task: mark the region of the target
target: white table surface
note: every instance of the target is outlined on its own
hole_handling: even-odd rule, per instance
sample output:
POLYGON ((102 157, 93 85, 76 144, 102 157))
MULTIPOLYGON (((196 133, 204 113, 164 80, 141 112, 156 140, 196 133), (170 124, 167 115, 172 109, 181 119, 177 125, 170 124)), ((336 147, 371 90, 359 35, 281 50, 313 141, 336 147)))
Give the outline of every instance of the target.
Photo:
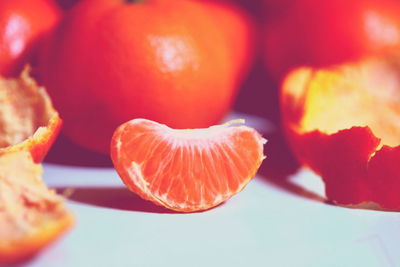
MULTIPOLYGON (((113 168, 77 167, 45 163, 45 180, 49 186, 62 191, 66 188, 73 188, 74 192, 67 202, 77 219, 75 227, 62 238, 23 266, 36 267, 71 266, 75 267, 104 266, 169 266, 179 267, 200 266, 342 266, 400 266, 400 213, 350 209, 328 205, 309 194, 301 194, 292 189, 299 184, 311 192, 321 195, 324 188, 318 177, 307 170, 300 170, 288 180, 281 183, 261 173, 256 176, 243 191, 222 205, 206 212, 187 214, 171 213, 139 198, 124 187, 113 168)), ((262 125, 259 121, 250 119, 251 124, 257 127, 262 125)))

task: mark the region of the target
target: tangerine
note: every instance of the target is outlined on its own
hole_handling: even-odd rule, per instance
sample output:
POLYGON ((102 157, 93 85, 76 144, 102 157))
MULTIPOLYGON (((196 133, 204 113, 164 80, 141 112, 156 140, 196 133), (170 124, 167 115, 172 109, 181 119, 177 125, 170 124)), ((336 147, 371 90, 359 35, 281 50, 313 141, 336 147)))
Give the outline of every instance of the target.
POLYGON ((161 0, 128 1, 118 0, 84 0, 71 8, 58 28, 43 49, 40 71, 42 77, 56 106, 64 120, 64 134, 78 144, 92 150, 108 154, 112 133, 118 125, 133 118, 141 117, 158 121, 176 128, 188 128, 207 127, 218 122, 229 110, 234 99, 238 88, 238 76, 247 60, 243 56, 248 45, 240 40, 234 40, 239 44, 231 49, 233 30, 227 31, 227 27, 235 27, 241 24, 246 24, 238 30, 237 38, 249 38, 245 32, 247 22, 235 12, 218 12, 223 23, 219 23, 214 9, 198 1, 179 0, 175 1, 161 0))
POLYGON ((376 55, 388 49, 398 49, 400 42, 400 21, 398 17, 400 10, 400 3, 395 0, 333 0, 327 1, 311 0, 285 1, 266 0, 266 13, 264 39, 265 62, 274 78, 281 79, 293 68, 306 65, 319 68, 361 59, 367 56, 376 55))
POLYGON ((55 27, 60 17, 60 11, 54 3, 50 0, 14 0, 10 1, 0 1, 0 75, 11 75, 18 74, 21 68, 29 59, 32 55, 40 39, 55 27))

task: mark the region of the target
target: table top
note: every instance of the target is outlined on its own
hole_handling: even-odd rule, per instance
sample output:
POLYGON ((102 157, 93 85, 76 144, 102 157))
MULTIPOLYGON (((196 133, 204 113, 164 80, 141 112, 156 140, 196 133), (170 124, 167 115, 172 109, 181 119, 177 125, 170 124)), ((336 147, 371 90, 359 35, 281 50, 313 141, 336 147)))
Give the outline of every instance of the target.
MULTIPOLYGON (((76 217, 76 224, 73 229, 25 265, 31 267, 62 266, 199 266, 358 266, 400 266, 400 213, 342 208, 325 203, 323 196, 323 185, 319 178, 309 170, 301 169, 284 179, 275 173, 262 169, 243 191, 221 205, 208 211, 186 214, 171 212, 144 200, 127 190, 112 167, 83 167, 44 163, 44 179, 49 186, 61 192, 73 188, 73 193, 68 199, 68 205, 76 217)), ((255 118, 249 118, 250 125, 260 128, 264 124, 255 118)), ((266 164, 263 169, 273 168, 270 164, 266 164)), ((268 148, 266 152, 268 158, 269 154, 268 148)))

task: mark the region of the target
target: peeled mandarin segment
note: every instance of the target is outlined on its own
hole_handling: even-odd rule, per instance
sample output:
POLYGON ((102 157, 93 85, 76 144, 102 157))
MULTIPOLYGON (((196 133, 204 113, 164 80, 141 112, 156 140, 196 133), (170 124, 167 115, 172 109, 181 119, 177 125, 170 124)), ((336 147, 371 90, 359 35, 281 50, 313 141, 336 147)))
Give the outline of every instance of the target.
POLYGON ((34 255, 65 232, 72 224, 73 220, 72 215, 65 209, 63 199, 47 188, 41 179, 42 169, 40 165, 34 163, 30 154, 24 151, 6 153, 0 156, 0 260, 0 264, 4 264, 15 263, 26 259, 34 255))
POLYGON ((143 119, 135 119, 120 126, 113 135, 111 146, 111 156, 115 167, 120 176, 129 189, 145 199, 173 210, 185 212, 190 212, 209 209, 216 206, 241 191, 254 176, 264 159, 263 150, 264 139, 255 130, 245 126, 234 126, 229 123, 202 129, 190 129, 176 130, 155 122, 143 119))
POLYGON ((374 203, 374 207, 378 206, 383 209, 400 210, 400 175, 398 171, 397 162, 400 158, 399 150, 400 140, 400 67, 398 54, 391 57, 370 58, 359 62, 325 69, 300 68, 289 74, 283 85, 281 93, 281 104, 288 137, 297 156, 302 163, 321 175, 325 183, 327 198, 338 204, 364 207, 366 203, 374 203))
POLYGON ((38 86, 34 80, 29 75, 29 68, 25 68, 18 79, 10 79, 0 78, 0 155, 14 151, 29 151, 36 162, 41 162, 47 153, 59 132, 62 122, 57 112, 53 107, 51 101, 44 88, 38 86))

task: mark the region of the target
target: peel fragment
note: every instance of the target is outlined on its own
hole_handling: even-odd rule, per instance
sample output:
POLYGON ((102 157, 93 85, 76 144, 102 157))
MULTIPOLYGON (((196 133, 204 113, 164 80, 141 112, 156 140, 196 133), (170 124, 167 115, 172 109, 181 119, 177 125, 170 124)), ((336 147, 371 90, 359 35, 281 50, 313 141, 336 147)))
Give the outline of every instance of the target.
POLYGON ((34 255, 56 239, 72 226, 73 220, 72 214, 65 209, 63 199, 57 195, 53 190, 49 190, 41 180, 42 170, 41 166, 33 162, 31 154, 25 151, 7 153, 0 156, 0 260, 0 264, 7 264, 19 262, 28 259, 34 255))
POLYGON ((48 189, 41 179, 42 173, 42 167, 38 163, 43 160, 59 131, 62 123, 57 111, 53 107, 51 101, 44 88, 38 86, 33 78, 28 75, 30 70, 27 66, 17 79, 0 77, 0 264, 7 264, 20 262, 33 256, 64 233, 72 225, 73 219, 72 215, 65 209, 62 198, 56 195, 54 191, 48 189))
POLYGON ((300 68, 290 73, 283 84, 281 94, 281 104, 283 115, 283 119, 287 136, 297 157, 304 165, 309 167, 321 176, 325 184, 327 198, 337 204, 346 206, 390 210, 400 210, 400 168, 398 164, 400 156, 400 57, 395 55, 365 59, 361 61, 324 69, 300 68))
POLYGON ((59 132, 61 127, 62 122, 57 111, 53 107, 50 99, 44 88, 38 86, 34 79, 29 76, 30 67, 26 67, 18 79, 12 79, 0 78, 0 155, 16 151, 30 151, 35 162, 41 162, 44 158, 59 132))

